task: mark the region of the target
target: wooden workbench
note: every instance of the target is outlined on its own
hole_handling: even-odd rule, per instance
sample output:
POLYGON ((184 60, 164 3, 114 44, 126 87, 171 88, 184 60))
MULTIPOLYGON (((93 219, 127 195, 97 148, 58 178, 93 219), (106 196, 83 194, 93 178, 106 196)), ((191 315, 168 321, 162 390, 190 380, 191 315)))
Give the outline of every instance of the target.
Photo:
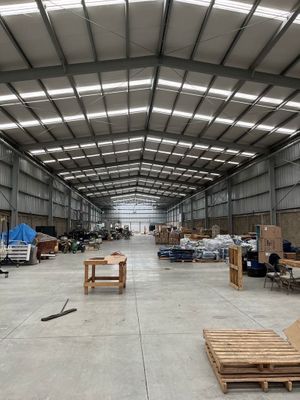
POLYGON ((293 268, 300 268, 300 260, 286 259, 281 259, 280 258, 279 263, 289 266, 293 268))
POLYGON ((118 287, 119 289, 119 294, 123 293, 123 289, 126 287, 127 267, 127 257, 123 255, 108 255, 110 256, 101 257, 97 258, 97 257, 89 259, 84 261, 84 266, 85 270, 84 273, 84 292, 87 296, 89 288, 94 288, 99 286, 118 287), (115 276, 96 276, 96 266, 104 266, 107 265, 119 265, 119 275, 115 276), (92 268, 92 273, 89 277, 89 269, 90 265, 92 268))

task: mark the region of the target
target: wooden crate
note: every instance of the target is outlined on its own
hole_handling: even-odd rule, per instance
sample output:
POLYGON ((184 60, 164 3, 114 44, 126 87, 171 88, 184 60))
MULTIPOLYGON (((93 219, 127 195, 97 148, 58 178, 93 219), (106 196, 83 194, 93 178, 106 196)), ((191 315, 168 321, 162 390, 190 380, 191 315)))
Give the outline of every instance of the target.
POLYGON ((225 394, 227 392, 229 383, 254 383, 259 384, 264 391, 268 390, 269 383, 283 383, 290 392, 295 381, 300 382, 300 352, 297 350, 288 342, 271 330, 204 330, 203 334, 206 341, 206 351, 210 362, 222 389, 225 394))
POLYGON ((230 285, 236 289, 240 291, 243 287, 243 276, 242 255, 242 250, 240 246, 233 245, 229 247, 229 277, 230 285))

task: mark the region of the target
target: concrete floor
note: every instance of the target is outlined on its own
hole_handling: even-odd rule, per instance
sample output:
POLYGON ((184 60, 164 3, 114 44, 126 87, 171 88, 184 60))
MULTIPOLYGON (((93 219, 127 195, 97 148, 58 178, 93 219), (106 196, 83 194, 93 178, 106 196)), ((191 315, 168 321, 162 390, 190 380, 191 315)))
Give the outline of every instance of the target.
POLYGON ((153 236, 137 236, 128 241, 104 242, 100 254, 108 254, 118 249, 128 256, 128 282, 126 291, 122 296, 113 288, 97 288, 86 297, 83 293, 83 260, 96 252, 73 255, 58 255, 55 260, 43 261, 40 265, 11 268, 9 278, 0 277, 0 400, 178 400, 241 399, 245 400, 270 399, 279 400, 300 398, 300 386, 289 394, 281 387, 271 389, 269 393, 262 393, 260 389, 247 387, 242 390, 232 390, 226 395, 222 394, 205 354, 202 333, 203 328, 272 328, 282 335, 282 330, 299 317, 300 293, 291 294, 263 289, 263 280, 245 277, 245 290, 238 292, 228 286, 228 269, 224 263, 206 264, 171 264, 157 259, 153 236), (68 307, 78 307, 77 312, 49 322, 41 322, 40 318, 59 311, 67 298, 71 298, 68 307))

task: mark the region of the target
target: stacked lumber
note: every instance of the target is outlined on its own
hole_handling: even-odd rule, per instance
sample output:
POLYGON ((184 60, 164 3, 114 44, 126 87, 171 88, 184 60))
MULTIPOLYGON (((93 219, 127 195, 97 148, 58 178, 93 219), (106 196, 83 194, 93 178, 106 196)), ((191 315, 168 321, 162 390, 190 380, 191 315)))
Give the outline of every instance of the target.
POLYGON ((292 391, 293 387, 293 382, 300 382, 300 352, 293 347, 290 343, 279 336, 272 330, 204 330, 203 333, 206 343, 206 353, 223 392, 227 394, 228 388, 228 384, 243 383, 255 383, 259 385, 263 391, 268 391, 269 383, 280 383, 284 385, 288 391, 292 391))

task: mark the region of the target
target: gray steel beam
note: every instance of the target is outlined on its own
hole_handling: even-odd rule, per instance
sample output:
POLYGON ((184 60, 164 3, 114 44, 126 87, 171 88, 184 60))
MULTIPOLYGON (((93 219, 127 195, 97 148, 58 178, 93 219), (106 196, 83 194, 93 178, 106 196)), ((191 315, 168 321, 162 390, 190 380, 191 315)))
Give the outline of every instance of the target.
POLYGON ((11 205, 11 227, 15 227, 18 223, 19 198, 19 186, 20 158, 17 154, 13 154, 12 178, 11 205))
POLYGON ((193 199, 191 196, 190 200, 191 214, 191 227, 193 231, 194 227, 194 219, 193 210, 194 212, 193 207, 193 202, 194 204, 193 199))
POLYGON ((54 183, 53 177, 49 177, 48 189, 49 191, 48 209, 48 224, 49 226, 53 226, 53 211, 54 206, 53 199, 53 189, 54 191, 53 185, 53 181, 54 183))
POLYGON ((71 231, 72 227, 72 191, 70 188, 68 191, 68 200, 67 217, 67 233, 69 233, 71 231))
MULTIPOLYGON (((103 179, 99 182, 105 184, 105 183, 110 182, 114 183, 115 182, 119 183, 129 181, 127 180, 135 179, 137 180, 142 179, 146 179, 153 180, 158 183, 160 184, 167 183, 175 184, 179 184, 197 187, 201 186, 203 185, 199 185, 196 183, 191 183, 184 181, 179 181, 166 178, 157 178, 152 176, 148 176, 148 174, 143 175, 139 176, 138 174, 136 175, 129 176, 125 178, 122 177, 118 178, 113 178, 103 179)), ((90 185, 92 183, 89 181, 87 182, 83 182, 74 186, 77 188, 81 186, 86 184, 90 185)), ((97 185, 98 182, 93 182, 97 185)), ((91 190, 89 189, 85 189, 89 191, 91 190)), ((109 190, 109 187, 106 189, 109 190)), ((100 191, 100 186, 99 189, 100 191)))
POLYGON ((206 190, 204 192, 205 211, 205 229, 209 229, 209 225, 208 210, 208 194, 206 190))
MULTIPOLYGON (((137 190, 141 189, 142 190, 139 191, 145 195, 149 194, 150 195, 167 198, 182 198, 182 196, 175 194, 177 193, 169 189, 167 189, 155 188, 144 185, 132 184, 132 185, 128 184, 127 186, 117 188, 107 189, 116 193, 112 194, 108 194, 102 195, 108 190, 99 191, 99 195, 98 192, 95 192, 94 196, 89 196, 94 198, 101 197, 110 197, 122 195, 126 194, 128 193, 118 193, 117 191, 118 189, 123 190, 129 190, 127 191, 133 190, 137 190), (173 196, 169 195, 171 194, 163 195, 156 192, 161 190, 169 192, 173 194, 175 195, 173 196), (143 192, 142 189, 145 189, 152 191, 155 191, 156 193, 153 193, 143 192)), ((186 192, 186 196, 189 196, 190 192, 186 192)))
POLYGON ((174 69, 186 70, 198 73, 231 78, 237 80, 255 82, 269 85, 285 87, 295 89, 300 89, 300 79, 291 77, 262 72, 210 63, 185 59, 169 56, 145 56, 110 60, 72 64, 64 66, 59 65, 33 68, 29 70, 25 69, 17 70, 5 70, 0 73, 0 83, 9 83, 13 82, 43 79, 76 75, 135 69, 140 69, 159 66, 174 69))
MULTIPOLYGON (((92 140, 86 136, 76 138, 64 139, 55 141, 55 146, 65 146, 77 144, 79 145, 96 141, 103 141, 123 139, 141 137, 141 136, 145 137, 149 136, 161 139, 169 139, 179 141, 187 141, 194 145, 197 144, 203 144, 209 146, 220 146, 240 151, 249 151, 249 146, 229 142, 203 138, 200 139, 193 136, 186 135, 182 136, 176 134, 147 130, 139 130, 137 131, 125 132, 101 135, 96 135, 92 140)), ((53 142, 43 142, 41 143, 37 143, 25 145, 21 148, 24 151, 36 150, 42 148, 53 147, 53 142)), ((251 151, 260 154, 266 153, 269 151, 263 147, 251 146, 251 151)))
POLYGON ((91 228, 91 205, 89 202, 88 207, 88 220, 87 222, 88 224, 87 228, 90 232, 91 228))
MULTIPOLYGON (((146 195, 150 196, 149 200, 151 201, 151 196, 155 196, 160 198, 161 199, 157 201, 166 201, 174 199, 174 197, 170 197, 170 195, 163 195, 152 193, 145 192, 138 189, 141 188, 141 189, 145 188, 147 189, 147 187, 145 187, 127 186, 129 187, 119 188, 126 190, 126 193, 118 193, 110 195, 97 195, 100 197, 95 196, 95 201, 99 200, 114 197, 121 197, 128 194, 146 195)), ((152 189, 148 188, 149 189, 151 190, 155 190, 156 189, 152 189)), ((147 201, 146 197, 144 201, 147 201)), ((176 196, 178 197, 176 198, 180 197, 182 196, 176 196)))
POLYGON ((269 158, 268 163, 269 184, 269 192, 270 212, 270 222, 273 226, 277 224, 277 219, 276 198, 275 177, 275 167, 274 158, 269 158))
POLYGON ((233 233, 233 221, 232 202, 232 182, 230 176, 227 180, 227 199, 228 203, 227 205, 228 221, 227 226, 228 224, 228 233, 231 234, 233 233))
MULTIPOLYGON (((82 166, 81 165, 81 170, 87 169, 91 169, 104 168, 122 166, 126 166, 129 164, 138 164, 141 162, 150 164, 154 164, 160 167, 169 166, 175 168, 180 167, 178 168, 183 168, 190 169, 190 167, 178 163, 168 162, 160 162, 153 160, 144 158, 143 160, 138 159, 119 162, 115 162, 103 164, 96 164, 91 167, 90 165, 82 166)), ((214 172, 214 169, 206 169, 198 167, 193 167, 192 169, 198 172, 202 172, 201 171, 209 173, 214 172)), ((74 170, 78 170, 78 168, 62 168, 55 170, 55 173, 63 172, 64 171, 68 171, 70 172, 74 170)))

